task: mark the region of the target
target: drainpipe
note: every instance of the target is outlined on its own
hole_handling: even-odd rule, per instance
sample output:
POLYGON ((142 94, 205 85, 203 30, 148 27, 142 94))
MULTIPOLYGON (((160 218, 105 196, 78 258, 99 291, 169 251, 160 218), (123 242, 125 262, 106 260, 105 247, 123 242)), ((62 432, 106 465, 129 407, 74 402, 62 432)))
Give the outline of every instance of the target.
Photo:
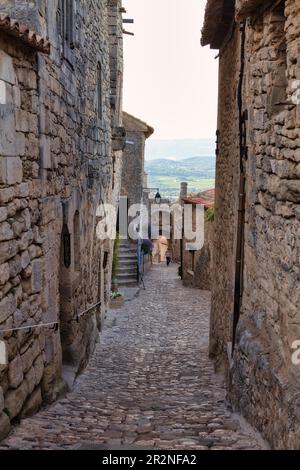
POLYGON ((240 157, 239 161, 240 167, 239 196, 237 232, 236 260, 235 273, 234 307, 233 320, 232 354, 233 354, 235 345, 237 327, 239 320, 242 301, 243 289, 243 272, 244 250, 244 235, 245 213, 245 182, 246 178, 244 161, 247 157, 246 134, 246 130, 247 112, 244 112, 243 107, 243 90, 245 66, 245 54, 246 32, 246 25, 243 21, 240 26, 241 38, 241 47, 240 72, 238 90, 239 125, 239 139, 240 157))

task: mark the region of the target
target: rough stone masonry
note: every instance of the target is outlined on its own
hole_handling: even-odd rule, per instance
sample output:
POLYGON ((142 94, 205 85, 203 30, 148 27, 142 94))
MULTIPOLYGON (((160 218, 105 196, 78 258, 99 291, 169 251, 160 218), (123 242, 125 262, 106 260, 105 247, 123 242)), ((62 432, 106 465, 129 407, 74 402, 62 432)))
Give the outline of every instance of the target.
POLYGON ((8 433, 12 422, 18 417, 32 414, 45 402, 54 400, 67 385, 71 386, 75 376, 86 364, 95 344, 109 297, 112 247, 109 242, 103 243, 96 238, 97 208, 104 201, 116 204, 120 187, 121 157, 125 136, 122 127, 122 9, 120 0, 56 0, 46 1, 0 0, 0 276, 0 340, 5 342, 9 364, 0 366, 0 440, 8 433), (15 332, 11 329, 29 327, 15 332), (48 327, 36 326, 51 323, 48 327))
POLYGON ((220 73, 217 170, 212 307, 210 349, 218 364, 227 367, 229 397, 234 405, 259 429, 275 448, 297 449, 300 444, 300 368, 292 362, 293 342, 300 339, 300 291, 299 286, 300 258, 300 109, 297 92, 300 88, 300 4, 298 0, 275 1, 242 0, 225 2, 217 0, 208 0, 202 42, 220 50, 220 73))

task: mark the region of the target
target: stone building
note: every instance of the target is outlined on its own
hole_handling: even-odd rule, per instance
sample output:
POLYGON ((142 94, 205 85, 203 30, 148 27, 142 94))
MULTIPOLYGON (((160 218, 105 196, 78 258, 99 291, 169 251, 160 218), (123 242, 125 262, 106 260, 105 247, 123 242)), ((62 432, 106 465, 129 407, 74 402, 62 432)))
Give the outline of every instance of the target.
MULTIPOLYGON (((126 132, 126 145, 123 155, 123 161, 121 181, 121 196, 127 199, 127 210, 133 205, 148 204, 147 180, 144 168, 145 158, 145 146, 146 140, 153 134, 154 129, 144 122, 137 118, 123 111, 123 125, 126 132)), ((136 285, 139 281, 138 270, 138 261, 141 257, 139 256, 137 242, 129 239, 123 239, 121 236, 119 252, 119 266, 117 278, 117 282, 122 292, 122 288, 136 285)), ((132 219, 129 214, 128 222, 130 223, 132 219)))
POLYGON ((122 9, 120 0, 58 0, 46 1, 0 0, 0 340, 8 355, 8 363, 0 365, 0 438, 7 433, 14 418, 34 413, 43 402, 52 401, 73 382, 75 375, 85 366, 94 347, 110 295, 111 242, 99 240, 95 233, 102 203, 108 202, 116 205, 120 191, 121 155, 125 140, 122 125, 122 9))
MULTIPOLYGON (((213 209, 214 205, 214 189, 198 193, 196 196, 186 196, 181 198, 181 203, 184 205, 188 204, 192 206, 192 215, 194 223, 196 219, 196 209, 198 205, 204 206, 204 214, 205 218, 204 223, 204 245, 199 249, 187 250, 185 248, 187 241, 183 236, 183 249, 180 254, 181 276, 185 286, 197 288, 204 290, 210 290, 212 281, 212 256, 214 225, 212 213, 211 215, 208 209, 213 209)), ((193 230, 197 230, 196 226, 194 226, 193 230)))
POLYGON ((220 67, 217 166, 212 304, 210 353, 227 371, 229 396, 234 406, 242 412, 250 422, 257 427, 275 448, 297 449, 300 445, 300 368, 292 360, 294 342, 300 339, 300 296, 299 281, 300 263, 300 109, 299 105, 300 73, 300 4, 298 0, 275 1, 241 0, 236 1, 208 0, 202 39, 202 44, 218 50, 220 67))
POLYGON ((123 157, 123 167, 121 189, 121 195, 128 197, 128 206, 135 204, 139 204, 143 201, 144 195, 147 185, 145 186, 146 181, 145 166, 145 145, 146 141, 154 132, 153 128, 139 119, 123 111, 123 124, 126 131, 126 145, 123 157))

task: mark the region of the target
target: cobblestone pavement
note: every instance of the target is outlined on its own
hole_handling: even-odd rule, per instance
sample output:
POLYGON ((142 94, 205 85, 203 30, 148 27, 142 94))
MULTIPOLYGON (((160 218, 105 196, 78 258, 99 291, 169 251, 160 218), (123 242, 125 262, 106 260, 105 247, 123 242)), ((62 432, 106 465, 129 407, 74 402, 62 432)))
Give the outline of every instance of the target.
POLYGON ((175 449, 254 449, 263 447, 263 441, 249 428, 241 424, 226 407, 225 394, 222 380, 214 374, 213 365, 207 356, 208 338, 208 319, 210 300, 210 293, 182 287, 177 275, 177 266, 155 266, 146 277, 146 289, 136 298, 126 303, 122 310, 109 312, 99 344, 89 366, 77 381, 74 391, 55 404, 32 417, 22 421, 2 444, 2 448, 35 449, 93 448, 105 444, 114 448, 175 449))

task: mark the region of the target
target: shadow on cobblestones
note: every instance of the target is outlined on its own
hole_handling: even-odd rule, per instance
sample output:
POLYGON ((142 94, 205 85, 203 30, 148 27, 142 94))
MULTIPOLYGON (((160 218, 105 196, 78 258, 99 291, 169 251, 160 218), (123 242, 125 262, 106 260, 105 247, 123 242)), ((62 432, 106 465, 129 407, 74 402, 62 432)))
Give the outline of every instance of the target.
POLYGON ((264 446, 259 436, 235 419, 226 406, 223 382, 214 372, 213 363, 207 358, 210 297, 209 292, 184 288, 177 276, 177 266, 154 266, 146 278, 146 291, 142 290, 139 296, 124 305, 123 309, 109 312, 101 336, 101 340, 87 369, 79 378, 72 393, 52 406, 23 421, 2 444, 2 448, 33 449, 98 449, 102 448, 185 449, 258 449, 264 446))

